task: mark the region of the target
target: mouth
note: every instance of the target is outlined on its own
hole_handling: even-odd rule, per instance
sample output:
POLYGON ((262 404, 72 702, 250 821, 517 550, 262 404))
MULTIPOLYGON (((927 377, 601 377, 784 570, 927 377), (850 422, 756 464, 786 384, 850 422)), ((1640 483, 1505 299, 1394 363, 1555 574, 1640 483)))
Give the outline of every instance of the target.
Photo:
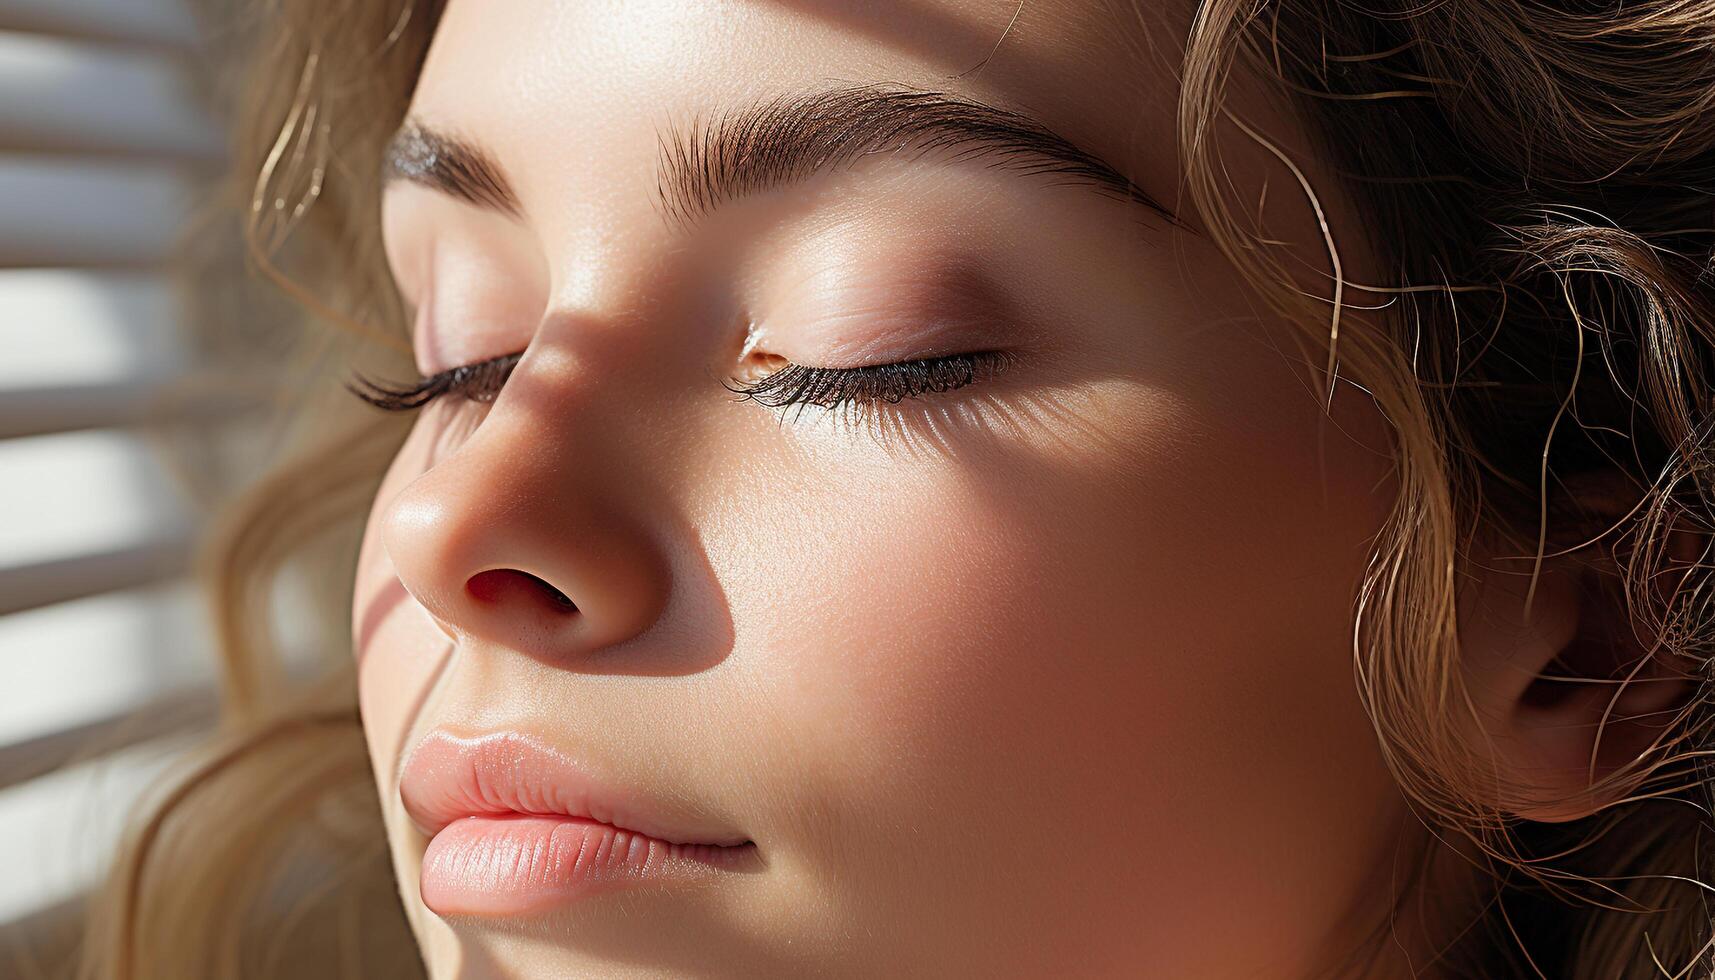
POLYGON ((400 784, 401 801, 413 824, 430 839, 423 854, 420 892, 425 905, 434 913, 497 916, 532 914, 627 885, 693 882, 758 867, 757 847, 751 840, 708 819, 683 815, 635 790, 604 784, 590 771, 533 736, 520 732, 498 732, 471 738, 436 729, 411 751, 400 784))

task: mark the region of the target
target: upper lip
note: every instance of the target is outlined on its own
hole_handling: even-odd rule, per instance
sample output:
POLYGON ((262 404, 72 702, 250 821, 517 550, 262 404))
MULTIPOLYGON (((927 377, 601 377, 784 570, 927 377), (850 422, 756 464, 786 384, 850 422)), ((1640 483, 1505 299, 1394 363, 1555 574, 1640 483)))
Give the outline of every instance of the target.
POLYGON ((743 836, 714 829, 693 820, 673 820, 664 807, 647 800, 640 792, 601 785, 590 772, 530 734, 506 730, 468 738, 437 728, 418 742, 406 761, 399 786, 403 806, 417 828, 431 837, 456 820, 468 816, 515 813, 580 817, 670 843, 732 845, 750 843, 743 836))

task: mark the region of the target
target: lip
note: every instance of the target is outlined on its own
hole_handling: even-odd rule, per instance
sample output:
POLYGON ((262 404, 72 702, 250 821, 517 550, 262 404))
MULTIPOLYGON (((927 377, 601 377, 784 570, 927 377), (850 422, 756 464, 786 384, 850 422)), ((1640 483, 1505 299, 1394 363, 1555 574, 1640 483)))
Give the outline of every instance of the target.
POLYGON ((678 814, 640 792, 603 784, 588 770, 529 734, 507 730, 468 738, 437 728, 416 745, 404 766, 399 795, 414 826, 431 838, 423 854, 420 890, 425 905, 436 914, 527 915, 618 887, 646 883, 693 882, 755 865, 756 845, 737 832, 678 814))

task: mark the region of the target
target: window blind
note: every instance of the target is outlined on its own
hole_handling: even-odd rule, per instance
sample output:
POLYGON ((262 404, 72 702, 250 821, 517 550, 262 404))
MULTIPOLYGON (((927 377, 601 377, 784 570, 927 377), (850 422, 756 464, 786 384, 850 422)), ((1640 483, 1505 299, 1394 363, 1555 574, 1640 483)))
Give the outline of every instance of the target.
MULTIPOLYGON (((63 909, 101 869, 128 803, 188 731, 212 719, 215 705, 207 619, 186 576, 204 503, 175 472, 167 441, 217 437, 233 395, 184 332, 185 304, 169 276, 175 245, 199 194, 222 165, 223 135, 198 100, 198 20, 182 0, 0 0, 0 865, 0 926, 24 923, 63 909), (93 744, 110 754, 86 759, 93 744)), ((25 963, 16 949, 0 960, 0 975, 25 963)))

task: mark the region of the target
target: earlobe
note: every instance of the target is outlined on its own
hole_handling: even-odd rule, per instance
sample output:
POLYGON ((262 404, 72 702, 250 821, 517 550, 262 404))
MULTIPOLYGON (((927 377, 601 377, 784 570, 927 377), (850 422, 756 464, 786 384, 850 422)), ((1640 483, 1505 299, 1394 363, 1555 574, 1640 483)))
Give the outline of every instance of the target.
POLYGON ((1493 772, 1493 805, 1502 812, 1537 822, 1563 822, 1584 817, 1637 793, 1681 709, 1697 694, 1697 680, 1629 609, 1620 572, 1612 563, 1568 555, 1544 559, 1528 617, 1525 608, 1533 556, 1473 562, 1459 602, 1462 668, 1474 703, 1475 747, 1493 772))

